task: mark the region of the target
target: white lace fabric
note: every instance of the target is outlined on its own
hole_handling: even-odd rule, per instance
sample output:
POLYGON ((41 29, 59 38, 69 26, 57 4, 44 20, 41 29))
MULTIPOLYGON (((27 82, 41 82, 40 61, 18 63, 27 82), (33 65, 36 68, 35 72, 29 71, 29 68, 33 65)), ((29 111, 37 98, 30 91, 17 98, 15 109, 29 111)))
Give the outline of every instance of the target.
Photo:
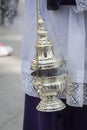
POLYGON ((87 11, 87 0, 76 0, 77 10, 79 12, 87 11))
POLYGON ((38 97, 38 94, 34 88, 33 83, 33 76, 32 78, 31 74, 24 72, 22 72, 22 83, 23 89, 25 93, 31 96, 38 97))

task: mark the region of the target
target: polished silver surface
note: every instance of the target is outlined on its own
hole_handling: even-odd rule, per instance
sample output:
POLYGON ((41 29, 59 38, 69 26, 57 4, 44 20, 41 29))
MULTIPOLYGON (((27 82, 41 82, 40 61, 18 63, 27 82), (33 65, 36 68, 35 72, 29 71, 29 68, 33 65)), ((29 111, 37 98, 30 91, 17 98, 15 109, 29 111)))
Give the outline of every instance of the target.
POLYGON ((55 54, 54 54, 52 42, 49 40, 47 31, 46 30, 44 26, 44 22, 41 16, 39 6, 39 0, 37 0, 36 7, 37 5, 37 35, 36 50, 36 55, 34 59, 32 61, 31 67, 33 71, 32 75, 34 80, 34 87, 38 93, 41 100, 38 106, 37 105, 37 110, 47 112, 52 112, 61 110, 65 108, 67 106, 58 98, 58 94, 62 94, 65 88, 69 87, 69 84, 70 80, 66 71, 64 70, 63 69, 64 63, 62 58, 60 57, 56 58, 55 54))

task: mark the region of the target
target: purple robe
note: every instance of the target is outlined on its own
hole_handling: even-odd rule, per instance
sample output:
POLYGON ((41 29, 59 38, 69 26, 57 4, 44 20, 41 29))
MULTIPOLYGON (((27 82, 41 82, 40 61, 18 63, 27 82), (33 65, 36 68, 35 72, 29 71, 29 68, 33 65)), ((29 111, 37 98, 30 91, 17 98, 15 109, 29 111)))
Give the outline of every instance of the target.
POLYGON ((39 98, 33 97, 26 95, 25 96, 25 106, 24 117, 24 121, 23 130, 87 130, 87 106, 82 107, 84 108, 77 107, 73 107, 67 106, 66 109, 62 110, 63 111, 51 112, 40 112, 36 110, 36 107, 40 100, 39 98))

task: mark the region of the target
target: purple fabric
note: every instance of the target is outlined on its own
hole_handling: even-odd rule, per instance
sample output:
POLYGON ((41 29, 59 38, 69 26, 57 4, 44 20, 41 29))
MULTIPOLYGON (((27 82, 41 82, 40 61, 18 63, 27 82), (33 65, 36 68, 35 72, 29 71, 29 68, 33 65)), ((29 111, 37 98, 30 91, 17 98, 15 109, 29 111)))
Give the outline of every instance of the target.
POLYGON ((63 111, 59 112, 49 112, 51 113, 44 112, 40 112, 36 110, 36 107, 40 100, 40 99, 33 97, 31 97, 27 95, 25 95, 25 108, 24 117, 24 121, 23 130, 63 130, 63 124, 62 115, 63 111))
POLYGON ((59 1, 61 5, 75 5, 76 4, 75 0, 57 0, 57 4, 59 1))
POLYGON ((75 0, 47 0, 47 9, 50 10, 58 10, 61 4, 62 5, 76 5, 76 4, 75 0))
POLYGON ((40 100, 40 99, 33 97, 31 97, 27 95, 25 95, 25 104, 24 119, 23 130, 87 130, 87 106, 82 107, 84 108, 79 108, 71 107, 67 106, 63 111, 55 112, 45 113, 47 112, 40 112, 36 110, 36 107, 38 103, 40 100))

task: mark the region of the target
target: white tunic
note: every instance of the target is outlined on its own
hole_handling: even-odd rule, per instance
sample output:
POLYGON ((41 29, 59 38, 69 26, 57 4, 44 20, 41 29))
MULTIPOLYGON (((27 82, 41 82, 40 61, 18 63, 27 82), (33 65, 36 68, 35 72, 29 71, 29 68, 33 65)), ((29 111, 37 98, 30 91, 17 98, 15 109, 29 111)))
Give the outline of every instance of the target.
MULTIPOLYGON (((85 84, 83 88, 83 83, 87 83, 86 72, 87 74, 87 67, 86 58, 87 52, 86 54, 87 42, 86 36, 87 34, 87 15, 86 11, 78 9, 78 6, 62 6, 56 11, 48 11, 46 7, 47 2, 45 1, 47 0, 40 0, 40 4, 41 12, 43 18, 45 22, 45 26, 48 31, 48 35, 50 39, 53 43, 55 55, 58 56, 60 48, 61 48, 61 52, 67 62, 67 64, 69 72, 71 75, 72 82, 77 83, 73 86, 75 86, 74 90, 75 90, 71 95, 67 95, 67 103, 73 106, 82 106, 82 105, 87 103, 86 94, 86 86, 85 84)), ((22 47, 22 76, 23 86, 24 92, 31 96, 38 96, 37 92, 34 90, 33 85, 33 80, 31 74, 32 70, 31 69, 31 62, 34 57, 35 57, 36 51, 35 47, 36 41, 36 36, 37 38, 36 31, 36 22, 37 18, 36 11, 36 0, 26 0, 25 13, 24 35, 22 47)))

